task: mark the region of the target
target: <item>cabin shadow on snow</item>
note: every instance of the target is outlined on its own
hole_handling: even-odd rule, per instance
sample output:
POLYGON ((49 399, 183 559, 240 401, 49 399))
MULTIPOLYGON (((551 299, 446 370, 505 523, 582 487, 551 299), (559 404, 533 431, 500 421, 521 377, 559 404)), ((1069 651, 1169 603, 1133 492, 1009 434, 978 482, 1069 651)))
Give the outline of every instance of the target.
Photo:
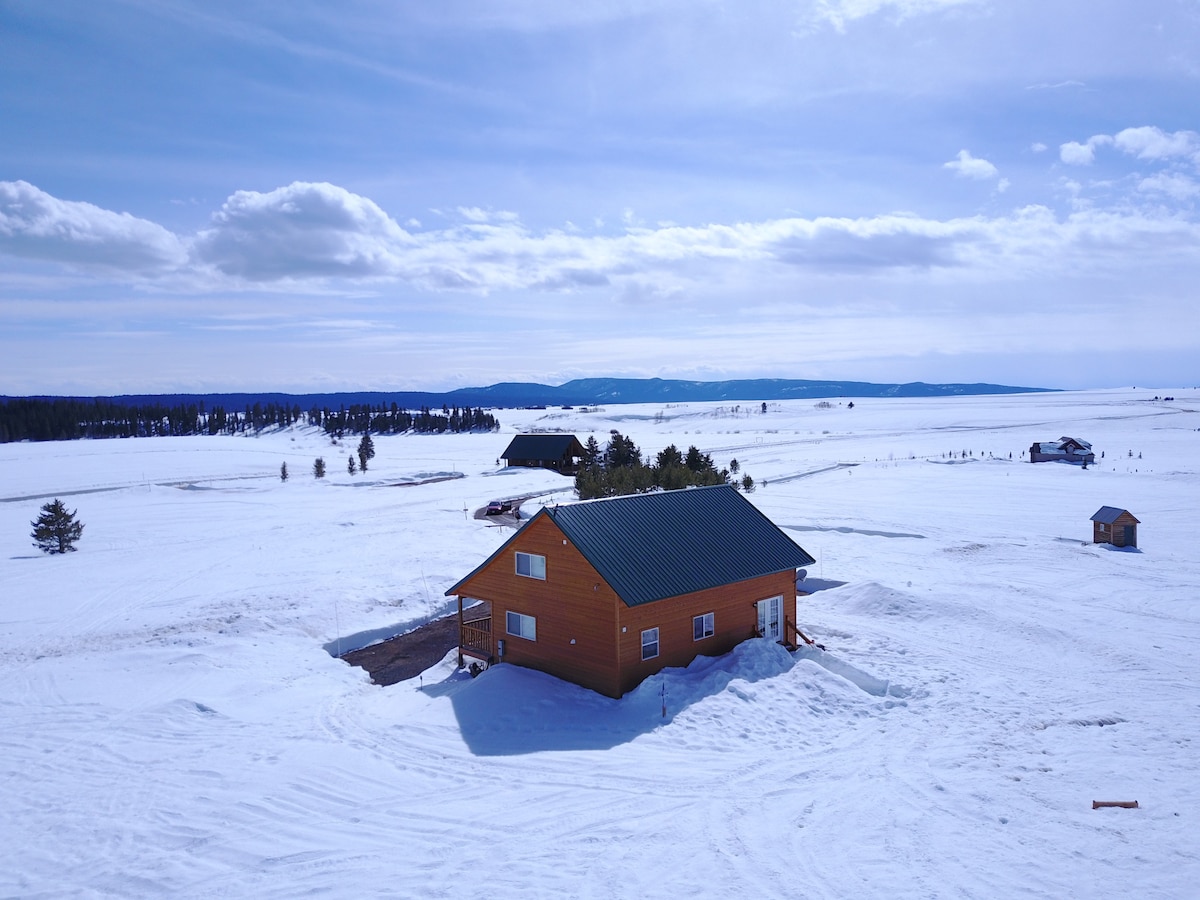
POLYGON ((494 665, 474 679, 460 671, 452 671, 442 682, 425 685, 423 692, 432 696, 449 696, 464 741, 472 753, 479 756, 507 756, 549 751, 605 750, 632 741, 672 722, 675 717, 697 702, 725 691, 733 681, 754 682, 784 674, 792 668, 796 660, 783 646, 765 641, 747 641, 722 657, 699 657, 686 668, 667 668, 654 675, 617 700, 540 672, 510 664, 494 665))

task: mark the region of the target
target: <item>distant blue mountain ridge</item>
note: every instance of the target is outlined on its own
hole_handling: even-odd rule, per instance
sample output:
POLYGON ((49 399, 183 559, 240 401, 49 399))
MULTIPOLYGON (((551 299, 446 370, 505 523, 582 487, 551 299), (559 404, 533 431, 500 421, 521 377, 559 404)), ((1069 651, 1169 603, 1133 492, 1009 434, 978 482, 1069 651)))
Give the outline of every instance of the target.
MULTIPOLYGON (((1057 389, 976 383, 932 384, 917 382, 902 384, 878 384, 866 382, 781 379, 749 379, 718 381, 622 378, 588 378, 573 380, 557 386, 534 383, 504 382, 484 387, 463 388, 445 392, 348 392, 295 394, 268 392, 147 394, 106 396, 101 399, 132 406, 159 404, 169 406, 205 403, 208 408, 220 406, 233 411, 255 403, 299 405, 305 412, 314 407, 334 409, 355 404, 396 406, 408 409, 454 407, 517 408, 535 406, 568 406, 698 401, 765 401, 799 399, 894 397, 930 397, 1045 392, 1057 389)), ((48 395, 38 395, 35 399, 58 399, 48 395)), ((71 394, 70 399, 95 399, 71 394)), ((3 397, 3 401, 19 398, 3 397)))

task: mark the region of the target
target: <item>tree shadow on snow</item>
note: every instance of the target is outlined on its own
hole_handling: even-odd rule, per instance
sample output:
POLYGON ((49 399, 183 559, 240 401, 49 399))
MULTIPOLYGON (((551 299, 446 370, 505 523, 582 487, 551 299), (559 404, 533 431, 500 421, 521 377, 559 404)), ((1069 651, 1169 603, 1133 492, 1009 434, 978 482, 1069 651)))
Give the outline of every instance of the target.
POLYGON ((723 692, 735 682, 753 682, 778 676, 790 670, 795 662, 786 648, 769 641, 754 640, 745 642, 721 657, 699 657, 686 668, 667 668, 654 675, 619 699, 613 699, 540 672, 508 664, 493 666, 473 679, 455 671, 440 683, 424 687, 424 693, 450 698, 465 743, 473 754, 481 756, 518 755, 546 751, 606 750, 670 725, 674 718, 697 702, 723 692))

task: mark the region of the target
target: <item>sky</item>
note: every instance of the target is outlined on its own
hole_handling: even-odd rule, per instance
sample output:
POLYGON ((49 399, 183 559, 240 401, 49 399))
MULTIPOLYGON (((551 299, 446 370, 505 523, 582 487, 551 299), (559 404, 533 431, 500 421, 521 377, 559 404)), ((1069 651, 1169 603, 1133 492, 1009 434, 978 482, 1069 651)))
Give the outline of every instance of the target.
POLYGON ((444 0, 436 4, 351 0, 339 4, 156 0, 0 2, 0 394, 98 394, 191 391, 441 390, 515 380, 557 384, 576 377, 779 378, 1001 383, 1041 387, 1190 386, 1200 381, 1200 216, 1200 1, 1188 0, 1029 2, 1025 0, 596 0, 444 0))

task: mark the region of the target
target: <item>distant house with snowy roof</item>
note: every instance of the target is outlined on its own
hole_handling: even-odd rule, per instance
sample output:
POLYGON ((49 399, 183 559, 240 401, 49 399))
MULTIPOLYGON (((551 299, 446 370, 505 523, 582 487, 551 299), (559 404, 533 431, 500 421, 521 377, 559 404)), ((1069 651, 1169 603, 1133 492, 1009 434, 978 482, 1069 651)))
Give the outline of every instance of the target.
POLYGON ((535 669, 617 698, 665 666, 685 666, 697 657, 723 655, 740 642, 756 637, 796 645, 796 570, 814 559, 731 485, 719 485, 599 499, 543 508, 485 561, 445 593, 459 598, 459 665, 465 655, 491 663, 508 662, 535 669), (464 600, 490 602, 490 616, 464 620, 464 600))
POLYGON ((1057 441, 1039 442, 1032 444, 1030 451, 1030 462, 1062 461, 1076 464, 1089 465, 1095 463, 1095 457, 1090 442, 1064 436, 1057 441))
POLYGON ((1093 543, 1108 543, 1118 547, 1137 547, 1137 525, 1141 522, 1126 510, 1103 505, 1091 518, 1094 524, 1093 543))
POLYGON ((584 448, 576 436, 572 434, 524 434, 515 436, 501 456, 508 466, 542 468, 547 468, 566 475, 574 475, 578 471, 579 461, 584 454, 584 448))

